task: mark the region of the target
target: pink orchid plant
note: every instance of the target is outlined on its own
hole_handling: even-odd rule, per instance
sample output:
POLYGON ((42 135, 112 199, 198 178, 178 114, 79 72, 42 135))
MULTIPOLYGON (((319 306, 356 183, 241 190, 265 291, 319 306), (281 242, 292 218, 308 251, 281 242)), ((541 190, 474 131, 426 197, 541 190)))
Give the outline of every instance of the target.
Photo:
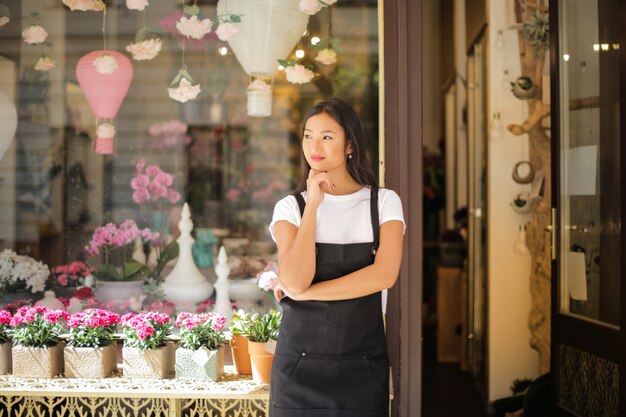
POLYGON ((224 327, 227 323, 227 319, 223 315, 216 313, 193 314, 183 312, 178 315, 175 323, 180 333, 180 347, 190 350, 197 350, 204 347, 210 350, 215 350, 222 346, 225 342, 224 332, 224 327))
POLYGON ((69 314, 64 310, 53 310, 43 306, 36 306, 32 307, 21 307, 12 318, 10 323, 12 330, 13 343, 17 345, 40 348, 43 347, 48 347, 56 345, 63 330, 63 321, 69 320, 69 314))
POLYGON ((140 230, 134 221, 129 219, 123 222, 119 227, 112 223, 99 227, 95 231, 89 244, 85 249, 89 255, 94 256, 102 253, 104 262, 95 268, 94 277, 101 280, 109 280, 121 281, 142 279, 152 274, 151 270, 145 265, 132 259, 132 254, 136 240, 141 239, 142 242, 151 243, 158 242, 159 234, 153 232, 147 228, 140 230))
POLYGON ((146 161, 142 160, 136 163, 136 175, 131 181, 130 185, 133 190, 133 201, 139 205, 141 205, 152 202, 158 203, 164 200, 169 201, 172 205, 180 200, 180 194, 172 187, 173 183, 174 175, 164 171, 157 165, 149 165, 144 172, 145 162, 146 161))
POLYGON ((0 310, 0 344, 2 344, 11 341, 10 322, 11 324, 12 315, 10 311, 4 310, 0 310))
POLYGON ((136 348, 143 350, 149 349, 154 350, 165 344, 167 337, 171 334, 170 323, 170 318, 167 314, 152 312, 142 314, 128 313, 122 316, 121 321, 126 338, 123 346, 136 348))
POLYGON ((101 309, 86 309, 86 310, 72 314, 68 321, 68 325, 70 332, 68 341, 69 345, 77 347, 90 347, 94 348, 106 346, 112 344, 114 340, 113 335, 116 327, 121 321, 120 316, 113 312, 101 309))

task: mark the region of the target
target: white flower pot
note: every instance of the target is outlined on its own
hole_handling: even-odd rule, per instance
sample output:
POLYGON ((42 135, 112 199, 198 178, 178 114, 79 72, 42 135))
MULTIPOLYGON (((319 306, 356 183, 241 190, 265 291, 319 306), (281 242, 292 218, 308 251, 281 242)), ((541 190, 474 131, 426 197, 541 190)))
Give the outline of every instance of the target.
POLYGON ((224 351, 223 346, 216 350, 200 349, 196 351, 178 347, 176 351, 176 378, 181 379, 198 379, 209 380, 217 382, 224 372, 224 351))
POLYGON ((248 278, 239 280, 229 279, 230 286, 229 287, 229 298, 233 301, 254 303, 260 301, 264 297, 264 293, 257 283, 257 278, 248 278))
POLYGON ((155 350, 147 350, 143 351, 139 349, 130 347, 124 347, 122 351, 124 370, 124 377, 131 378, 156 379, 161 379, 168 378, 174 374, 175 368, 175 361, 174 352, 175 344, 168 343, 159 347, 155 350))

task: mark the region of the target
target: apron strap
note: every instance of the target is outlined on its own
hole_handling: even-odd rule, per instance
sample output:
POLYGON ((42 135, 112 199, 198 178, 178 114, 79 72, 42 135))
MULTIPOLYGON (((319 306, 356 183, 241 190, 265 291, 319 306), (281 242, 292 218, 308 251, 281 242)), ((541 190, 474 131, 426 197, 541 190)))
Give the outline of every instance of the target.
POLYGON ((379 223, 378 200, 378 187, 372 187, 371 190, 370 206, 372 227, 374 239, 371 253, 375 255, 377 250, 379 246, 379 223))
POLYGON ((301 218, 304 214, 305 206, 305 202, 303 197, 302 197, 301 193, 294 194, 296 199, 300 210, 301 218))

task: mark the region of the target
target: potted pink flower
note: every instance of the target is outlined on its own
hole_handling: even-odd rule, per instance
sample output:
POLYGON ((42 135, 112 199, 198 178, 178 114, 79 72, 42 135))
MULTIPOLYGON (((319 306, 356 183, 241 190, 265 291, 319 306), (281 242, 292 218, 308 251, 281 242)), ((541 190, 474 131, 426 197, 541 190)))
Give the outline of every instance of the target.
POLYGON ((169 316, 162 313, 149 312, 144 314, 128 313, 121 317, 121 322, 124 327, 123 331, 126 336, 123 349, 124 376, 136 378, 166 378, 174 374, 174 363, 173 344, 167 342, 167 338, 171 333, 169 316))
POLYGON ((91 275, 96 270, 80 261, 75 261, 68 264, 54 267, 51 272, 52 286, 55 294, 69 298, 73 296, 77 287, 85 285, 85 279, 91 275))
POLYGON ((96 309, 89 309, 72 314, 68 321, 69 332, 68 345, 64 348, 65 368, 65 377, 100 378, 109 377, 116 369, 117 355, 116 343, 113 336, 116 326, 121 321, 119 315, 108 310, 96 309))
POLYGON ((11 372, 11 350, 12 346, 11 339, 10 324, 12 317, 11 313, 6 310, 0 310, 0 376, 11 372))
POLYGON ((59 338, 63 330, 63 321, 68 321, 69 315, 65 310, 52 310, 45 306, 21 307, 11 319, 13 346, 12 350, 13 376, 51 378, 63 373, 63 350, 59 338))
POLYGON ((180 313, 176 320, 176 326, 179 330, 180 339, 179 346, 176 351, 176 377, 182 379, 203 379, 218 381, 224 371, 224 353, 223 346, 225 342, 224 329, 227 320, 223 315, 215 313, 194 314, 190 313, 180 313))

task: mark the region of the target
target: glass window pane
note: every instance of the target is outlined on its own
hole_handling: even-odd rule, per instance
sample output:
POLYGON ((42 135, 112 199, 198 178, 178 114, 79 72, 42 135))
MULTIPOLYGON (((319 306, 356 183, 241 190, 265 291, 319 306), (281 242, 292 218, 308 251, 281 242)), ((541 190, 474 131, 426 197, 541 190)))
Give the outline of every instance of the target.
MULTIPOLYGON (((216 280, 212 269, 219 244, 225 246, 232 260, 231 279, 252 278, 276 257, 276 248, 267 231, 275 202, 293 191, 299 176, 301 118, 315 102, 333 96, 345 99, 355 107, 365 127, 373 169, 378 173, 379 99, 378 3, 372 0, 326 7, 309 18, 303 37, 298 31, 292 41, 281 35, 278 41, 305 52, 300 62, 311 66, 317 75, 309 84, 288 83, 284 70, 277 70, 267 79, 273 90, 271 117, 250 117, 247 87, 254 78, 245 72, 229 44, 217 38, 218 1, 197 1, 201 17, 213 20, 212 32, 197 39, 184 39, 176 25, 181 18, 181 2, 153 0, 144 11, 129 10, 125 1, 107 1, 106 17, 101 11, 72 11, 60 1, 6 0, 12 19, 0 29, 0 89, 19 116, 17 131, 5 155, 0 155, 0 250, 8 249, 42 262, 51 268, 82 260, 95 267, 104 265, 104 254, 92 256, 86 250, 97 228, 111 222, 118 226, 129 219, 160 234, 159 240, 165 244, 175 240, 183 202, 189 203, 198 243, 193 255, 206 278, 216 280), (94 115, 94 109, 113 100, 104 96, 117 88, 113 82, 89 101, 77 79, 77 64, 88 52, 106 49, 117 51, 129 58, 135 74, 116 115, 94 115), (201 90, 197 98, 181 103, 170 98, 167 91, 184 68, 201 90), (160 39, 161 49, 154 59, 133 60, 126 47, 143 39, 160 39), (96 132, 96 126, 107 121, 115 127, 112 155, 95 153, 96 137, 106 138, 106 131, 96 132), (33 23, 48 32, 45 42, 27 43, 21 33, 33 23), (337 63, 315 59, 330 40, 337 53, 337 63), (45 55, 55 62, 53 68, 44 68, 47 61, 37 62, 45 55)), ((155 253, 148 244, 138 244, 124 259, 144 256, 151 271, 146 275, 158 275, 155 253)), ((0 275, 0 306, 5 295, 22 291, 4 286, 0 275)), ((235 25, 243 33, 252 16, 243 16, 235 25)), ((285 21, 267 29, 279 32, 290 23, 285 21)), ((173 266, 165 265, 158 278, 162 280, 173 266)), ((119 264, 112 274, 129 275, 119 264)), ((25 297, 42 297, 26 288, 25 297)), ((274 59, 269 66, 279 68, 274 59)))
POLYGON ((618 17, 614 12, 617 8, 617 0, 560 0, 561 76, 560 94, 561 98, 561 222, 561 310, 619 326, 620 262, 620 173, 619 64, 618 17))

